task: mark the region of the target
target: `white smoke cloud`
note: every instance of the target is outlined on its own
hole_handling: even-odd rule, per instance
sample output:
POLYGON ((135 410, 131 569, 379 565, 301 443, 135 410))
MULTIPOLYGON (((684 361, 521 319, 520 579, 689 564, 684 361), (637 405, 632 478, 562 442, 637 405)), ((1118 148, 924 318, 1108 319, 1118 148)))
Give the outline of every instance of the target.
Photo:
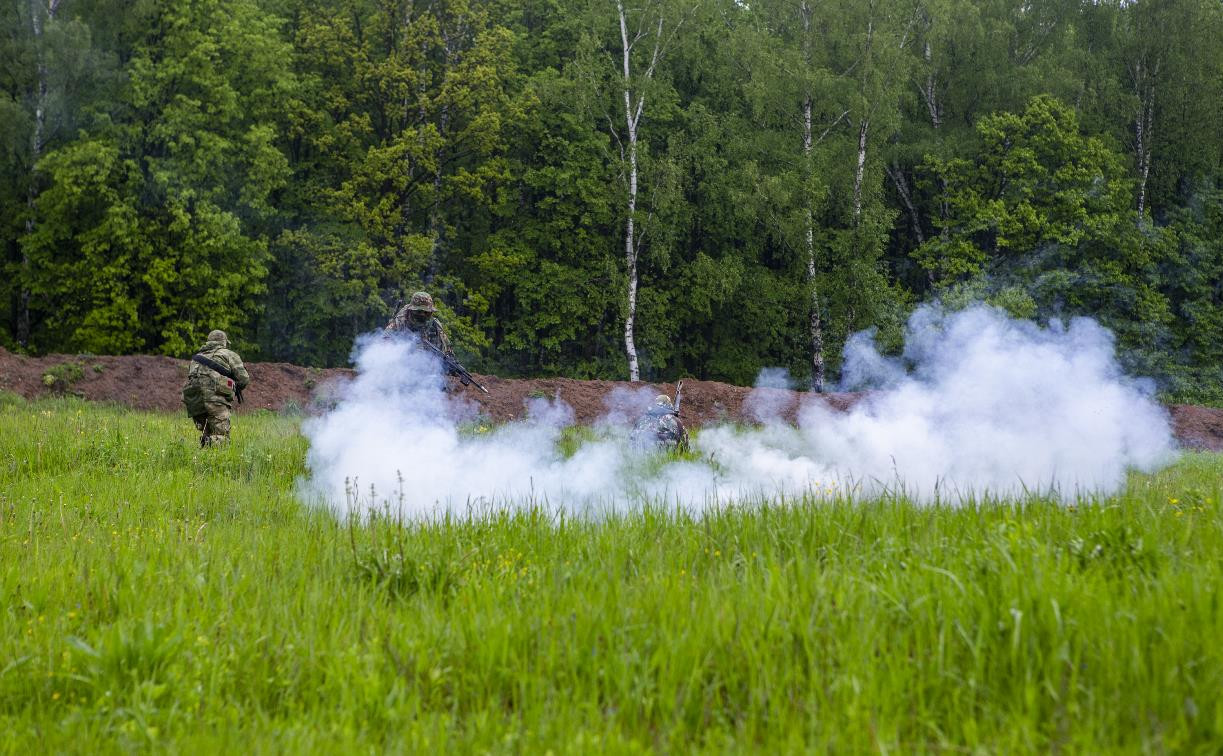
POLYGON ((852 334, 845 344, 840 389, 844 391, 854 391, 872 389, 892 388, 903 382, 907 377, 904 367, 899 361, 888 358, 878 352, 875 342, 875 328, 852 334))
POLYGON ((654 389, 648 386, 615 386, 602 398, 605 411, 596 424, 601 427, 631 425, 652 405, 658 394, 654 389))
POLYGON ((781 368, 764 368, 760 372, 755 383, 755 388, 744 401, 743 412, 751 419, 764 424, 782 421, 787 413, 797 404, 797 396, 793 391, 794 385, 788 370, 781 368))
POLYGON ((1039 493, 1071 500, 1080 494, 1117 492, 1130 468, 1150 470, 1171 462, 1175 454, 1168 415, 1152 398, 1150 386, 1124 376, 1117 365, 1111 333, 1085 318, 1046 327, 1009 319, 1000 310, 980 305, 954 314, 923 306, 909 320, 904 354, 900 361, 881 356, 866 335, 850 342, 844 372, 858 384, 884 386, 841 414, 812 399, 799 406, 797 428, 780 420, 796 401, 783 372, 764 373, 744 406, 761 427, 705 427, 693 442, 700 461, 641 457, 628 448, 626 427, 654 396, 650 388, 617 388, 605 400, 607 415, 569 457, 557 445, 574 412, 560 400, 533 399, 523 420, 480 432, 463 424, 475 411, 446 394, 438 361, 406 340, 368 339, 356 347, 357 378, 342 388, 336 408, 303 427, 310 442, 308 492, 342 511, 388 506, 418 518, 492 508, 538 505, 578 512, 633 508, 646 502, 700 509, 713 505, 778 496, 854 492, 866 496, 899 489, 916 500, 958 502, 971 497, 1039 493))
POLYGON ((1068 497, 1087 491, 1115 491, 1122 486, 1127 468, 1152 469, 1172 461, 1174 445, 1168 415, 1152 398, 1152 385, 1124 377, 1117 363, 1112 334, 1090 319, 1076 318, 1066 327, 1056 321, 1046 328, 1010 319, 1000 310, 980 305, 954 314, 929 305, 916 311, 908 323, 904 360, 916 367, 910 376, 895 381, 895 370, 883 371, 893 387, 873 394, 846 417, 830 418, 815 406, 800 422, 824 454, 856 461, 855 468, 877 479, 899 479, 908 487, 929 493, 938 482, 960 492, 1036 490, 1068 497), (821 433, 821 424, 836 429, 821 433))

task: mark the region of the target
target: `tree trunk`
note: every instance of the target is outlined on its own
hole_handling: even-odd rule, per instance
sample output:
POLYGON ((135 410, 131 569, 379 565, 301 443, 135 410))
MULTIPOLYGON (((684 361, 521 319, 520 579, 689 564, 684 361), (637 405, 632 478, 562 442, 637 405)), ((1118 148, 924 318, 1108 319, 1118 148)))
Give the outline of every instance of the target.
POLYGON ((859 124, 857 161, 855 171, 853 191, 853 218, 855 226, 859 224, 861 216, 863 188, 867 149, 867 141, 869 129, 869 119, 863 118, 859 124))
POLYGON ((912 195, 902 168, 899 163, 895 161, 885 169, 892 180, 898 195, 905 206, 910 220, 910 225, 918 245, 924 244, 924 234, 921 228, 920 215, 912 199, 912 195))
MULTIPOLYGON (((30 177, 27 192, 28 215, 25 224, 25 234, 32 234, 35 228, 35 207, 39 192, 37 177, 37 164, 41 157, 45 143, 46 105, 48 93, 48 73, 45 55, 42 48, 43 26, 42 12, 45 8, 48 23, 54 19, 60 0, 50 0, 45 5, 39 0, 30 0, 31 22, 37 58, 37 77, 35 97, 35 114, 31 145, 30 177)), ((19 288, 16 333, 17 342, 23 347, 28 347, 31 327, 30 318, 31 292, 29 288, 29 276, 30 262, 28 254, 23 249, 21 265, 21 283, 19 288)))
POLYGON ((1146 193, 1152 157, 1153 128, 1155 89, 1155 77, 1158 73, 1159 63, 1154 64, 1153 70, 1146 67, 1142 60, 1134 64, 1133 71, 1135 92, 1139 102, 1139 109, 1135 119, 1135 149, 1139 180, 1137 202, 1137 220, 1141 224, 1146 208, 1146 193))
MULTIPOLYGON (((810 304, 809 334, 811 346, 812 367, 811 390, 820 394, 824 390, 825 372, 820 296, 817 281, 817 270, 814 240, 814 214, 808 197, 805 215, 805 236, 808 282, 810 290, 810 304)), ((810 162, 812 146, 812 98, 808 94, 803 101, 803 147, 808 173, 810 172, 810 162)))
MULTIPOLYGON (((636 125, 630 117, 627 121, 628 128, 629 182, 625 244, 625 256, 628 276, 627 299, 627 309, 624 334, 630 381, 640 380, 638 359, 634 336, 638 281, 637 254, 634 225, 638 190, 637 139, 636 125)), ((628 107, 630 96, 627 88, 624 93, 627 113, 632 112, 628 107)))
MULTIPOLYGON (((807 257, 807 270, 810 295, 809 333, 812 365, 811 390, 818 393, 823 393, 825 380, 824 346, 822 329, 821 306, 817 277, 816 254, 814 240, 814 214, 808 197, 805 215, 805 241, 807 257)), ((809 173, 812 145, 812 100, 809 94, 804 99, 803 108, 804 118, 803 147, 809 173)))
MULTIPOLYGON (((942 126, 942 110, 938 99, 937 82, 933 60, 933 48, 927 39, 923 49, 923 56, 927 66, 927 78, 922 92, 931 120, 932 128, 937 132, 942 126)), ((920 219, 917 215, 906 183, 903 189, 897 184, 907 207, 909 207, 919 245, 924 241, 920 228, 920 219)), ((945 221, 949 213, 949 209, 946 198, 948 191, 946 179, 940 174, 937 179, 940 187, 939 200, 940 219, 945 221)), ((935 282, 934 271, 927 271, 927 280, 932 286, 935 282)), ((944 222, 940 235, 945 239, 947 238, 947 228, 944 222)), ((895 168, 899 173, 899 165, 895 168)), ((904 178, 902 173, 899 178, 904 178)))
MULTIPOLYGON (((638 120, 635 116, 631 88, 631 46, 628 35, 626 14, 622 2, 617 2, 623 50, 622 65, 624 106, 629 165, 625 248, 625 256, 628 279, 627 292, 627 307, 624 331, 624 340, 629 371, 629 380, 635 382, 640 380, 639 364, 634 335, 638 285, 637 252, 635 237, 635 217, 638 188, 637 135, 638 120)), ((644 95, 638 100, 637 111, 639 115, 644 104, 644 95)))
MULTIPOLYGON (((638 142, 639 126, 646 99, 645 93, 639 92, 634 100, 631 56, 633 47, 642 40, 653 36, 653 47, 648 64, 638 77, 647 80, 651 79, 662 54, 664 45, 664 18, 660 12, 653 29, 647 26, 647 11, 642 11, 643 15, 637 29, 630 40, 627 16, 623 3, 617 0, 616 4, 622 41, 622 76, 625 128, 628 145, 627 153, 628 163, 627 179, 628 187, 625 241, 625 256, 628 279, 627 292, 627 306, 624 334, 630 381, 640 381, 639 363, 634 335, 637 301, 639 248, 647 230, 636 226, 637 201, 639 188, 638 142)), ((671 31, 672 37, 682 23, 681 19, 671 31)), ((625 156, 624 146, 621 142, 621 158, 625 156)))
POLYGON ((928 110, 933 128, 937 130, 941 125, 941 108, 938 101, 937 88, 932 59, 932 48, 930 43, 926 40, 923 55, 928 68, 926 81, 922 90, 923 98, 928 110))
MULTIPOLYGON (((811 353, 811 391, 823 393, 825 380, 824 344, 822 329, 821 304, 817 279, 817 264, 814 240, 814 213, 809 196, 805 196, 805 237, 808 283, 810 293, 809 334, 811 353)), ((802 138, 804 161, 804 182, 809 186, 811 178, 811 155, 813 147, 813 97, 808 91, 803 98, 803 129, 802 138)), ((804 0, 799 4, 804 33, 803 42, 805 64, 809 67, 811 62, 810 37, 811 5, 804 0)))

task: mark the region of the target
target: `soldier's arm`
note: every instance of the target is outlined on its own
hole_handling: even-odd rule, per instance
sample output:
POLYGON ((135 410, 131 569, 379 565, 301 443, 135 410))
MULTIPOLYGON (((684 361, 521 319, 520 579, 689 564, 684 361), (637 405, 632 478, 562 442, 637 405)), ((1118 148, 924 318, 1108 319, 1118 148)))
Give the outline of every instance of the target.
POLYGON ((383 331, 396 331, 404 328, 406 321, 406 305, 396 312, 384 327, 383 331))
POLYGON ((244 390, 250 383, 250 376, 240 357, 236 352, 230 351, 228 355, 231 363, 231 370, 235 375, 237 387, 244 390))

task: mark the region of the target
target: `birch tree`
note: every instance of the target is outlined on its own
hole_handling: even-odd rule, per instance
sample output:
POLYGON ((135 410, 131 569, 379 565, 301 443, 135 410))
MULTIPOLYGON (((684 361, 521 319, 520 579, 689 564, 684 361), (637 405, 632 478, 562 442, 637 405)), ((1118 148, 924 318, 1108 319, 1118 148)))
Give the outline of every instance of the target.
POLYGON ((1183 188, 1176 185, 1185 180, 1194 181, 1201 165, 1186 170, 1200 146, 1213 140, 1203 135, 1203 125, 1218 121, 1219 68, 1218 37, 1223 10, 1219 3, 1199 0, 1146 1, 1122 4, 1115 10, 1121 17, 1124 82, 1130 96, 1127 140, 1132 150, 1136 182, 1135 205, 1139 224, 1160 210, 1162 195, 1175 194, 1183 188), (1156 187, 1153 173, 1161 173, 1156 187))
MULTIPOLYGON (((852 115, 856 137, 856 159, 854 165, 852 215, 855 227, 861 223, 868 151, 873 127, 891 128, 897 122, 899 89, 903 83, 906 49, 912 42, 921 16, 920 9, 910 4, 870 0, 861 8, 860 33, 856 59, 850 62, 846 72, 854 78, 856 91, 853 100, 852 115)), ((939 116, 935 100, 931 118, 937 123, 939 116)))
MULTIPOLYGON (((839 146, 844 144, 852 160, 848 172, 849 190, 848 217, 829 220, 849 226, 838 234, 847 246, 839 255, 845 280, 842 288, 842 316, 846 328, 858 327, 859 308, 870 309, 875 297, 864 292, 886 287, 875 265, 883 240, 878 211, 867 217, 869 174, 872 144, 879 134, 889 134, 898 124, 898 102, 904 74, 903 60, 906 47, 912 42, 917 15, 914 4, 878 2, 826 2, 820 8, 819 24, 811 22, 812 0, 802 0, 804 65, 821 69, 834 81, 828 89, 838 105, 825 111, 826 125, 817 140, 837 136, 837 155, 844 155, 839 146)), ((812 285, 810 336, 812 352, 812 390, 823 391, 826 375, 824 347, 827 340, 816 283, 818 266, 813 239, 808 248, 808 275, 812 285)), ((804 154, 810 155, 812 134, 808 113, 809 100, 804 98, 804 154)), ((872 208, 879 205, 879 199, 870 199, 872 208)))
MULTIPOLYGON (((824 336, 820 292, 817 276, 817 261, 815 243, 815 213, 813 197, 807 196, 805 203, 805 218, 804 241, 807 270, 807 280, 810 294, 809 305, 808 333, 811 357, 811 387, 813 391, 823 392, 825 379, 824 336)), ((808 72, 804 84, 802 102, 802 135, 804 175, 804 185, 810 193, 812 181, 813 161, 812 151, 814 143, 813 124, 813 85, 809 74, 812 64, 812 0, 800 0, 799 9, 802 32, 801 44, 803 65, 808 72)), ((835 119, 838 123, 845 113, 835 119)))
POLYGON ((624 253, 626 272, 626 304, 623 335, 630 382, 640 381, 640 369, 635 334, 638 299, 639 273, 638 265, 641 248, 648 230, 649 214, 643 222, 639 222, 640 160, 641 123, 650 97, 651 85, 667 47, 683 23, 683 17, 669 18, 669 8, 659 0, 649 0, 640 8, 626 8, 622 0, 616 0, 615 6, 619 37, 616 84, 621 102, 620 112, 615 116, 607 113, 608 124, 619 149, 626 190, 625 202, 624 253))
POLYGON ((1155 142, 1156 98, 1168 53, 1162 26, 1170 14, 1148 2, 1142 2, 1123 10, 1129 34, 1126 56, 1126 74, 1135 104, 1132 123, 1132 143, 1137 181, 1136 196, 1137 220, 1141 223, 1147 208, 1147 193, 1155 142))
POLYGON ((767 0, 753 6, 749 16, 759 38, 748 46, 758 50, 752 61, 753 76, 760 77, 753 90, 758 98, 776 102, 764 110, 786 109, 787 143, 794 146, 786 161, 799 167, 793 179, 797 187, 793 221, 782 221, 783 234, 800 250, 805 297, 804 343, 812 391, 824 391, 829 370, 829 354, 835 358, 840 336, 856 324, 871 321, 876 293, 887 287, 876 264, 880 248, 874 209, 878 204, 877 193, 868 192, 870 144, 875 123, 894 124, 897 70, 894 51, 877 47, 891 43, 898 49, 905 43, 894 22, 903 15, 873 3, 865 8, 846 0, 767 0))

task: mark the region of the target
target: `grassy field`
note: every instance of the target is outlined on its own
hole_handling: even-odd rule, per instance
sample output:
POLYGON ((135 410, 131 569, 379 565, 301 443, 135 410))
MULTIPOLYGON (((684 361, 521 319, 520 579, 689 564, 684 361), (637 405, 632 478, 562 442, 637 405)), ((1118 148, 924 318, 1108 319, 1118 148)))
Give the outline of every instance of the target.
POLYGON ((528 511, 414 526, 385 519, 354 526, 295 497, 306 445, 293 419, 265 413, 239 417, 230 448, 200 451, 188 419, 64 401, 30 402, 0 398, 0 752, 445 750, 507 752, 776 751, 1152 751, 1217 752, 1223 747, 1223 518, 1219 504, 1223 456, 1195 454, 1156 476, 1134 475, 1124 495, 1069 507, 1041 500, 932 508, 897 500, 771 503, 733 508, 700 517, 659 510, 595 521, 528 511))

